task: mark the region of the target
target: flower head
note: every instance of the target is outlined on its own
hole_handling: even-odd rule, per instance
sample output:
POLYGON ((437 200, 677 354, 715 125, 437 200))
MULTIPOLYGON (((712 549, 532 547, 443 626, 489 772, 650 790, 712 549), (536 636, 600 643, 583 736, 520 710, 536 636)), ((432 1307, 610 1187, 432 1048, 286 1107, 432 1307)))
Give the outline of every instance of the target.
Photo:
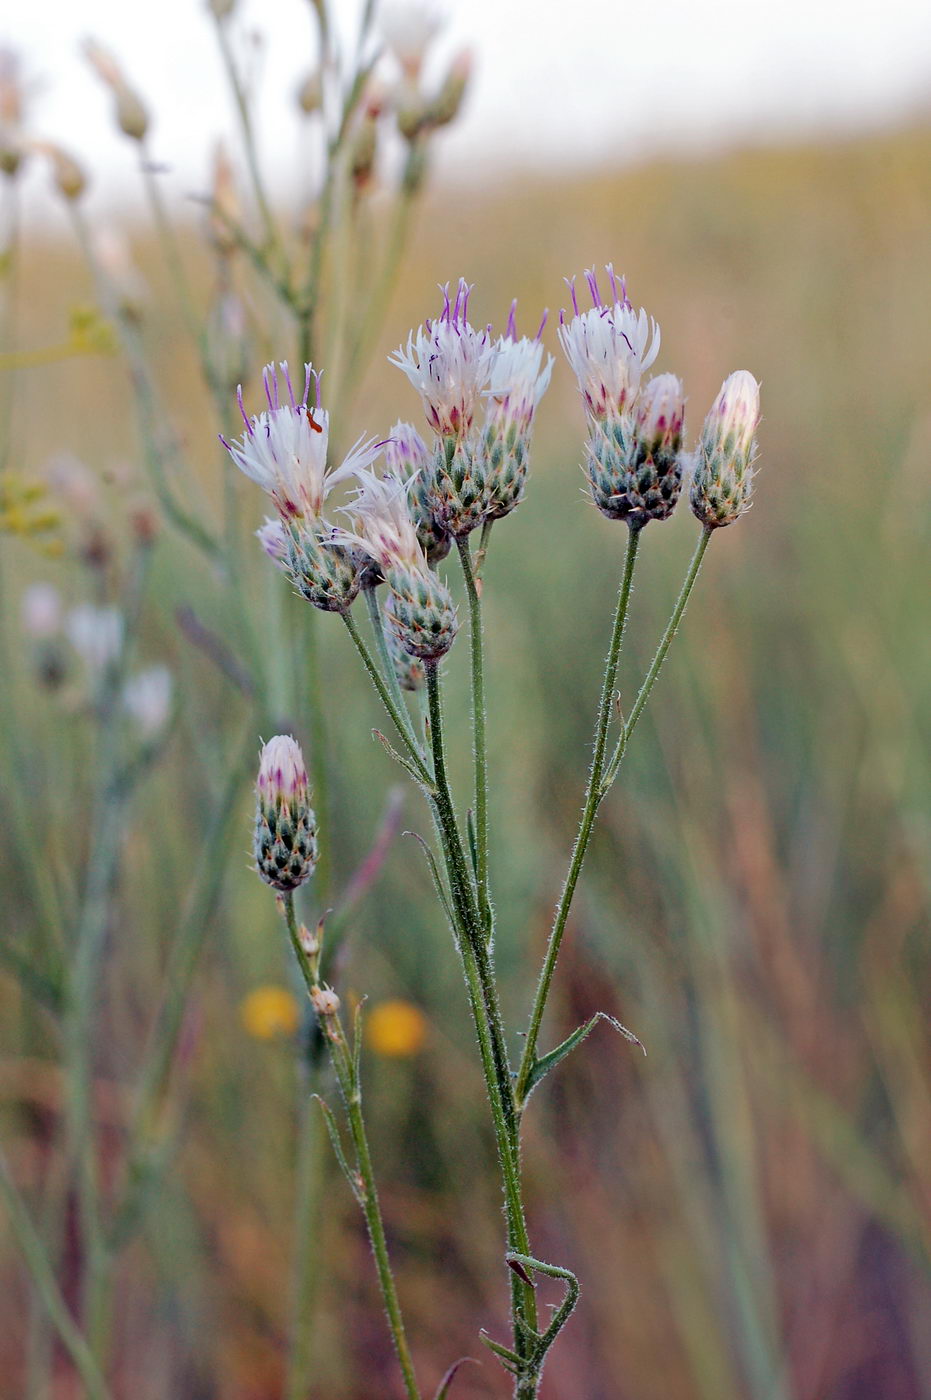
POLYGON ((277 735, 267 742, 262 749, 256 787, 257 799, 253 846, 257 869, 262 879, 281 892, 291 891, 305 882, 313 872, 317 858, 316 818, 309 802, 309 785, 301 748, 291 736, 277 735))
POLYGON ((66 619, 65 628, 69 641, 92 671, 103 670, 117 659, 122 648, 124 633, 124 617, 117 608, 98 608, 88 604, 81 604, 70 611, 66 619))
POLYGON ((719 452, 728 457, 747 457, 751 451, 760 416, 760 385, 748 371, 740 370, 731 374, 723 384, 705 421, 702 434, 702 446, 708 454, 719 452))
POLYGON ((337 539, 346 537, 370 555, 385 575, 394 568, 417 572, 426 572, 427 564, 409 508, 409 494, 414 477, 406 481, 388 474, 378 478, 372 471, 364 470, 356 473, 361 486, 347 511, 352 514, 355 532, 338 532, 337 539))
POLYGON ((569 283, 574 313, 569 320, 562 312, 557 335, 576 377, 588 412, 593 419, 600 420, 618 416, 631 406, 639 391, 642 374, 656 359, 660 346, 660 329, 643 309, 636 313, 627 297, 624 279, 618 281, 610 264, 606 268, 612 299, 603 298, 593 269, 585 274, 594 305, 588 311, 580 311, 573 278, 569 283))
POLYGON ((286 808, 293 811, 307 805, 309 789, 308 778, 301 748, 292 736, 278 735, 267 742, 262 749, 256 787, 257 796, 262 804, 277 809, 286 808))
POLYGON ((232 442, 220 438, 236 465, 270 495, 283 519, 317 518, 321 515, 326 498, 334 485, 375 460, 383 444, 360 438, 339 468, 327 470, 329 416, 320 401, 320 375, 307 363, 302 398, 296 398, 286 361, 265 366, 263 374, 268 409, 250 418, 244 410, 241 386, 237 398, 246 430, 241 438, 232 442), (307 406, 312 381, 314 388, 314 407, 307 406))
POLYGON ((689 502, 694 514, 708 528, 717 528, 735 522, 750 506, 757 446, 754 437, 760 416, 760 385, 749 372, 741 370, 731 374, 722 386, 705 420, 696 456, 689 502))
POLYGON ((156 738, 163 730, 171 713, 173 682, 171 671, 165 665, 156 665, 137 673, 127 680, 123 688, 123 705, 144 740, 156 738))
POLYGON ((444 308, 437 321, 428 321, 388 358, 401 369, 421 395, 428 422, 439 436, 449 438, 458 438, 469 432, 478 402, 488 382, 496 352, 488 332, 475 330, 467 320, 468 300, 471 288, 460 278, 454 302, 450 300, 448 284, 444 289, 444 308))
POLYGON ((666 373, 650 379, 641 394, 635 408, 635 435, 645 451, 654 456, 659 453, 678 453, 681 448, 685 413, 685 398, 682 382, 674 374, 666 373))
POLYGON ((545 355, 541 337, 546 320, 545 314, 535 337, 518 337, 516 331, 516 300, 511 307, 506 333, 496 340, 489 385, 485 392, 488 403, 489 424, 493 424, 505 435, 510 427, 521 433, 529 432, 536 409, 550 382, 554 360, 552 355, 545 355))

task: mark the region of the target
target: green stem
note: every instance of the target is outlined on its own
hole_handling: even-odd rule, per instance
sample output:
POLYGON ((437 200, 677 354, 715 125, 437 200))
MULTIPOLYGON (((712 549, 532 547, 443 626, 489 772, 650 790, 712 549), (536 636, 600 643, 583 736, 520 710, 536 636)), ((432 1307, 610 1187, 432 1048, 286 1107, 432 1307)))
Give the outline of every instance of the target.
POLYGON ((602 795, 603 766, 623 636, 629 605, 633 575, 639 545, 640 529, 630 529, 624 567, 619 589, 611 641, 604 676, 593 745, 593 754, 583 810, 566 878, 553 923, 531 1013, 524 1052, 517 1078, 516 1099, 519 1111, 526 1098, 530 1078, 535 1062, 538 1037, 573 896, 591 836, 602 795))
MULTIPOLYGON (((347 1042, 338 1016, 334 1014, 318 1014, 318 1022, 330 1049, 330 1054, 343 1099, 355 1151, 358 1176, 358 1196, 365 1218, 383 1300, 409 1400, 421 1400, 416 1380, 390 1260, 362 1110, 361 1090, 354 1056, 347 1042)), ((319 986, 315 974, 301 948, 292 893, 284 896, 285 915, 289 936, 310 994, 319 986)))
MULTIPOLYGON (((425 664, 429 704, 430 728, 436 790, 435 810, 443 841, 459 935, 457 942, 463 964, 490 1106, 503 1182, 509 1247, 521 1253, 528 1253, 528 1234, 523 1203, 516 1119, 508 1058, 490 957, 474 903, 446 771, 441 698, 437 661, 430 661, 425 664)), ((536 1329, 536 1303, 533 1289, 512 1272, 511 1285, 515 1351, 523 1358, 527 1353, 527 1342, 521 1322, 536 1329)))
POLYGON ((255 197, 262 221, 267 249, 272 250, 277 244, 276 228, 264 187, 256 146, 254 129, 246 93, 240 78, 233 54, 225 21, 217 15, 216 24, 218 41, 224 66, 238 115, 246 158, 255 197))
POLYGON ((384 618, 378 603, 374 587, 367 587, 362 590, 364 595, 384 675, 399 715, 404 723, 404 731, 409 747, 416 750, 422 761, 424 757, 423 752, 417 740, 411 719, 388 647, 384 627, 384 618))
MULTIPOLYGON (((387 685, 379 670, 350 613, 347 611, 340 614, 362 660, 366 670, 392 721, 422 782, 427 786, 431 786, 431 776, 419 752, 419 747, 408 739, 404 718, 396 705, 387 685)), ((407 727, 410 727, 409 715, 407 727)))
POLYGON ((634 728, 644 709, 681 620, 698 575, 703 558, 713 532, 711 528, 705 527, 702 531, 673 611, 650 667, 637 695, 632 711, 605 772, 602 791, 607 791, 616 776, 617 769, 634 728))
POLYGON ((57 1282, 46 1251, 12 1178, 5 1157, 0 1153, 0 1189, 13 1230, 25 1258, 33 1280, 51 1319, 84 1384, 89 1400, 108 1400, 109 1392, 92 1351, 73 1319, 57 1282))
POLYGON ((488 859, 488 786, 486 736, 486 712, 484 678, 484 656, 481 599, 472 565, 470 546, 467 536, 456 539, 466 586, 469 607, 472 686, 472 713, 474 744, 476 856, 476 885, 480 919, 486 940, 493 936, 493 916, 489 890, 488 859))

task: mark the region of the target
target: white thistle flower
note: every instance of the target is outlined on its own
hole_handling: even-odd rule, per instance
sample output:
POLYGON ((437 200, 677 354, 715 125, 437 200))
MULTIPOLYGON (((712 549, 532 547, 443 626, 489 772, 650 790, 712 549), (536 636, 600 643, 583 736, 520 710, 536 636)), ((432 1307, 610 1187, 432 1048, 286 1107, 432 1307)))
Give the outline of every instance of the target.
POLYGON ((558 335, 563 349, 574 373, 590 416, 598 421, 618 416, 636 400, 643 372, 655 361, 660 349, 660 330, 643 309, 636 313, 627 297, 624 279, 617 280, 610 264, 606 267, 611 291, 611 301, 603 300, 593 269, 585 273, 593 301, 592 309, 579 311, 573 279, 569 284, 574 314, 568 321, 562 312, 558 335))
POLYGON ((495 356, 495 349, 487 330, 477 331, 467 320, 469 285, 460 278, 454 303, 450 301, 448 284, 443 288, 444 308, 437 321, 427 321, 416 333, 410 332, 406 346, 402 346, 388 359, 404 372, 421 396, 428 422, 440 437, 461 438, 471 427, 478 402, 489 381, 495 356))
POLYGON ((369 470, 356 472, 361 486, 351 505, 345 508, 352 518, 355 531, 336 530, 333 540, 356 545, 373 558, 384 574, 398 568, 417 574, 428 572, 426 558, 419 542, 409 506, 409 490, 416 478, 412 477, 405 481, 390 475, 379 477, 369 470))
POLYGON ((741 370, 732 373, 724 382, 705 420, 702 435, 702 447, 708 455, 720 453, 726 457, 749 458, 760 416, 760 385, 749 371, 741 370))
POLYGON ((143 739, 155 739, 163 730, 170 716, 174 682, 170 671, 165 665, 156 665, 140 672, 128 679, 123 688, 123 704, 143 739))
POLYGON ((496 340, 489 385, 484 392, 488 402, 488 423, 500 428, 503 434, 513 425, 521 434, 529 431, 537 407, 550 382, 554 360, 553 355, 545 355, 541 338, 546 319, 545 315, 535 338, 516 336, 516 300, 511 307, 506 333, 496 340))
POLYGON ((91 670, 100 671, 116 660, 122 648, 124 631, 124 617, 117 608, 98 608, 88 604, 81 604, 67 614, 65 629, 71 644, 91 670))
POLYGON ((62 613, 62 600, 58 589, 50 582, 39 582, 29 586, 24 592, 21 601, 21 618, 23 631, 29 636, 39 640, 47 639, 57 634, 61 627, 62 613))
POLYGON ((263 373, 268 409, 250 418, 244 410, 241 385, 237 396, 246 431, 241 438, 231 443, 220 437, 236 465, 270 495, 283 519, 320 518, 326 498, 334 485, 373 462, 383 445, 360 437, 339 468, 327 469, 329 415, 320 405, 320 373, 314 373, 310 364, 305 365, 304 393, 300 400, 296 399, 286 361, 267 365, 263 373), (311 381, 315 386, 315 407, 307 407, 311 381), (282 402, 282 389, 286 390, 287 400, 282 402))
POLYGON ((417 79, 428 47, 445 22, 445 17, 437 5, 429 0, 407 0, 407 3, 399 3, 386 6, 381 15, 379 26, 387 46, 397 59, 408 79, 417 79))

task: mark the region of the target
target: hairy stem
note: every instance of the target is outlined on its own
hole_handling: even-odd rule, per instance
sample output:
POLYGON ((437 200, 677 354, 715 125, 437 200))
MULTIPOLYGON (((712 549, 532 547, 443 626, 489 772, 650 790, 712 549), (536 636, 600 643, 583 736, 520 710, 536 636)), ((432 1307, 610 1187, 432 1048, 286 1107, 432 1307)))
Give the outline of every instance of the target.
MULTIPOLYGON (((420 1400, 420 1392, 417 1384, 390 1260, 362 1110, 361 1090, 355 1058, 348 1044, 338 1014, 318 1014, 318 1022, 329 1047, 331 1060, 340 1087, 355 1152, 358 1179, 356 1193, 365 1218, 385 1309, 409 1400, 420 1400)), ((292 894, 284 895, 285 914, 289 937, 310 994, 319 986, 315 973, 301 947, 292 894)))
POLYGON ((554 919, 532 1008, 524 1051, 517 1079, 516 1098, 519 1109, 523 1106, 536 1057, 538 1037, 573 896, 591 836, 602 795, 603 768, 623 635, 629 606, 633 576, 641 533, 639 529, 630 529, 624 567, 619 589, 612 634, 605 670, 593 744, 593 754, 582 815, 562 892, 554 919))
POLYGON ((489 891, 488 858, 488 789, 484 671, 484 654, 481 598, 472 564, 470 547, 467 536, 457 539, 469 605, 472 688, 472 709, 475 786, 476 880, 479 915, 486 941, 492 937, 493 917, 489 891))

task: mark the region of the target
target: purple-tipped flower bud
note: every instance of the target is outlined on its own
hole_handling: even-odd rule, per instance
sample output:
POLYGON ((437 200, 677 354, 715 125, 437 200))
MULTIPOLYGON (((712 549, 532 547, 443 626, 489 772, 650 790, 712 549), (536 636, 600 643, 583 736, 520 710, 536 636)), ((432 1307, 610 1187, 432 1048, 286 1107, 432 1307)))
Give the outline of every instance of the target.
POLYGON ((357 474, 362 486, 350 509, 355 518, 356 533, 336 531, 335 538, 364 552, 377 564, 393 597, 389 618, 396 640, 407 654, 426 660, 436 660, 450 649, 457 630, 456 613, 446 585, 428 568, 408 506, 409 484, 392 477, 379 478, 364 469, 357 474))
POLYGON ((760 385, 747 370, 733 372, 724 383, 705 421, 696 454, 690 497, 691 508, 701 523, 708 528, 717 528, 733 523, 749 508, 757 449, 755 434, 760 419, 760 385))
POLYGON ((473 63, 471 51, 467 49, 461 51, 455 58, 434 100, 428 109, 427 118, 429 125, 440 127, 452 123, 459 114, 471 77, 473 63))
POLYGON ((625 489, 630 511, 627 524, 635 528, 654 520, 664 520, 670 516, 678 500, 682 477, 682 461, 681 454, 685 403, 682 382, 673 374, 663 374, 649 381, 636 404, 630 456, 625 489))
POLYGON ((402 689, 411 692, 419 691, 425 683, 425 670, 421 660, 407 651, 401 644, 396 609, 395 595, 389 591, 384 602, 385 632, 389 655, 398 681, 402 689))
POLYGON ((264 881, 283 893, 297 888, 312 875, 317 859, 317 840, 315 815, 309 804, 309 784, 300 745, 290 736, 278 735, 266 743, 262 750, 256 788, 257 803, 254 839, 254 853, 258 872, 264 881))

